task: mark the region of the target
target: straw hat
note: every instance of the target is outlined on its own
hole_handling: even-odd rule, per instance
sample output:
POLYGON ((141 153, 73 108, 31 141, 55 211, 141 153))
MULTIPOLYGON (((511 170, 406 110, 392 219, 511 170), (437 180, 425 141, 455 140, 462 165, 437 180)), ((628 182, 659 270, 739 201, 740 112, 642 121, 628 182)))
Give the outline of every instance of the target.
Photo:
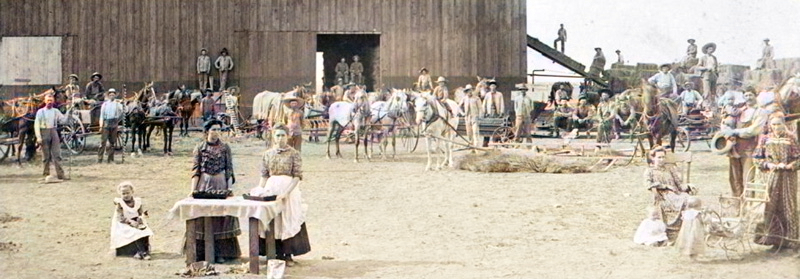
POLYGON ((467 84, 464 88, 465 93, 467 91, 469 91, 473 90, 473 86, 471 84, 467 84))
POLYGON ((297 101, 298 103, 297 107, 302 107, 302 106, 304 103, 304 99, 294 96, 283 97, 282 102, 283 104, 288 107, 291 107, 290 104, 293 101, 297 101))
POLYGON ((428 72, 428 69, 424 67, 419 70, 420 73, 424 71, 427 72, 428 72))
POLYGON ((714 136, 711 141, 713 150, 716 154, 723 155, 727 154, 733 148, 734 144, 732 141, 728 141, 721 132, 717 132, 714 136))
POLYGON ((437 80, 437 82, 446 82, 446 79, 444 77, 440 76, 437 80))
POLYGON ((712 42, 713 43, 709 43, 705 44, 702 48, 702 51, 704 54, 707 53, 707 49, 710 47, 713 47, 716 51, 716 44, 712 42))
POLYGON ((117 91, 113 88, 110 88, 107 93, 115 93, 116 95, 117 91))

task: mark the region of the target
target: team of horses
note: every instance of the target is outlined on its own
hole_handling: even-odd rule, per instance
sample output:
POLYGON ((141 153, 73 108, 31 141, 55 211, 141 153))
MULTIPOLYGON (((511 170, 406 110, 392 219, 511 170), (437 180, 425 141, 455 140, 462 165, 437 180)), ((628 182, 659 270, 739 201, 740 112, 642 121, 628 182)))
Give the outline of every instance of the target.
MULTIPOLYGON (((359 150, 363 148, 364 156, 369 159, 373 158, 372 149, 367 146, 372 142, 377 141, 382 158, 388 158, 390 143, 392 147, 391 157, 396 156, 396 141, 399 129, 413 127, 425 138, 427 158, 426 170, 446 168, 453 165, 453 150, 458 141, 457 127, 461 112, 457 102, 466 95, 460 88, 454 91, 455 100, 438 101, 429 91, 421 92, 393 89, 386 94, 368 93, 362 88, 358 88, 354 102, 336 101, 331 94, 311 94, 301 85, 285 93, 266 91, 256 94, 253 103, 252 119, 257 121, 267 134, 270 127, 279 123, 285 123, 289 110, 282 102, 285 97, 293 96, 305 99, 304 118, 328 118, 326 157, 331 158, 331 145, 335 146, 334 156, 342 157, 339 144, 346 130, 351 132, 356 146, 354 160, 358 161, 360 157, 359 150)), ((154 130, 161 129, 164 139, 163 153, 171 154, 172 133, 177 119, 181 119, 180 136, 186 136, 192 114, 202 95, 198 92, 169 92, 159 99, 151 83, 146 83, 143 88, 130 97, 122 99, 125 109, 125 124, 129 129, 131 141, 130 151, 142 153, 150 147, 149 139, 154 130)), ((612 99, 617 105, 619 115, 625 126, 636 127, 646 135, 651 146, 662 145, 663 138, 668 137, 673 151, 678 131, 678 105, 674 100, 658 97, 658 89, 645 82, 638 88, 632 88, 615 95, 612 99)), ((63 90, 52 88, 44 92, 5 101, 0 104, 0 130, 18 139, 19 145, 14 149, 19 163, 24 143, 35 141, 32 128, 36 110, 40 107, 44 94, 63 95, 63 90)), ((787 121, 800 119, 800 76, 794 76, 786 80, 776 91, 777 106, 786 114, 787 121)), ((486 86, 486 79, 480 79, 475 88, 479 90, 486 86)), ((59 96, 60 103, 67 104, 63 96, 59 96)), ((800 134, 800 121, 796 129, 800 134)), ((538 113, 533 113, 532 118, 538 117, 538 113)), ((461 145, 470 146, 466 141, 461 145)), ((26 152, 31 155, 35 150, 26 152)))

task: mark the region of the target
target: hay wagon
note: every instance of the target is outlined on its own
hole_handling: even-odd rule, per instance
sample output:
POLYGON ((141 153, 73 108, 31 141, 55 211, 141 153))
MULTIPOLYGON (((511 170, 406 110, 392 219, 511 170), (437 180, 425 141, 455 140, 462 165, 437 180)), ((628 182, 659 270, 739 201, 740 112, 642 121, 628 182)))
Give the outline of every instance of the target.
MULTIPOLYGON (((73 155, 79 155, 85 150, 87 137, 93 135, 100 135, 102 131, 99 125, 99 116, 100 106, 96 105, 88 110, 81 110, 74 107, 69 108, 65 114, 67 118, 66 123, 59 128, 59 132, 62 144, 73 155)), ((130 129, 124 125, 125 118, 120 122, 117 138, 116 149, 121 151, 127 143, 130 136, 130 129)))

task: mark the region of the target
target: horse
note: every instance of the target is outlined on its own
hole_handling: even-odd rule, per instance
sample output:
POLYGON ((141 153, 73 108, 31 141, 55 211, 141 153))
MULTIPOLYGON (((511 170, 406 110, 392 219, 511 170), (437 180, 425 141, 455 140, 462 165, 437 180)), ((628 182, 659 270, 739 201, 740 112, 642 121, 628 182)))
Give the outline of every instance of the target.
POLYGON ((379 148, 383 159, 386 159, 387 149, 389 142, 389 135, 391 135, 391 142, 393 151, 392 158, 396 157, 396 128, 402 125, 407 124, 408 120, 406 118, 409 112, 407 100, 407 95, 402 91, 393 89, 391 95, 387 101, 376 101, 370 105, 371 111, 371 117, 368 123, 372 128, 376 127, 379 132, 379 148))
MULTIPOLYGON (((159 101, 156 99, 150 100, 149 108, 147 111, 147 117, 143 123, 147 128, 146 134, 144 138, 145 141, 143 147, 144 152, 145 150, 150 147, 150 138, 153 131, 157 128, 161 128, 163 132, 164 147, 163 150, 165 155, 172 156, 172 151, 171 147, 172 143, 172 137, 174 129, 174 119, 177 115, 173 106, 178 104, 170 104, 166 96, 164 101, 159 101)), ((153 98, 156 95, 153 91, 153 98)))
POLYGON ((355 152, 355 162, 358 162, 358 150, 360 142, 360 138, 359 134, 363 132, 364 138, 364 151, 368 160, 371 155, 368 151, 368 130, 365 125, 368 120, 370 109, 369 105, 341 101, 331 104, 328 110, 329 118, 329 124, 327 136, 327 148, 326 157, 330 160, 330 149, 331 141, 335 141, 336 145, 336 156, 341 157, 339 142, 343 131, 348 125, 352 125, 355 136, 356 149, 355 152))
POLYGON ((195 106, 200 102, 202 95, 199 91, 192 92, 192 93, 181 91, 174 91, 169 94, 169 103, 175 108, 175 112, 180 116, 181 121, 179 129, 179 136, 188 136, 190 119, 195 110, 195 106))
POLYGON ((647 132, 648 142, 651 149, 656 145, 662 145, 662 137, 669 134, 670 138, 670 148, 674 152, 675 146, 675 142, 678 132, 678 104, 672 100, 667 98, 659 98, 657 88, 643 80, 639 89, 631 89, 620 94, 623 98, 627 98, 627 103, 622 103, 624 108, 625 104, 629 107, 624 109, 632 111, 625 123, 632 124, 632 121, 637 121, 636 125, 641 125, 647 128, 647 132), (641 112, 634 110, 640 107, 642 108, 641 112))
POLYGON ((123 100, 126 108, 125 121, 126 126, 130 129, 131 141, 131 152, 137 152, 141 155, 143 148, 147 127, 144 123, 146 120, 150 102, 155 97, 155 93, 152 82, 145 84, 141 90, 136 92, 132 98, 123 100), (138 150, 136 147, 136 141, 138 137, 139 143, 138 150))
POLYGON ((15 152, 17 156, 16 163, 21 164, 23 158, 21 158, 23 146, 26 149, 24 161, 29 161, 33 158, 36 151, 36 141, 34 124, 37 111, 43 104, 44 96, 51 94, 54 96, 63 95, 63 90, 59 91, 56 87, 52 87, 39 94, 31 94, 26 97, 19 97, 5 102, 11 109, 10 119, 4 125, 4 130, 9 131, 13 135, 15 130, 18 140, 18 146, 12 149, 12 156, 15 152))
POLYGON ((453 157, 452 153, 454 140, 457 135, 456 131, 456 127, 458 127, 460 110, 456 102, 448 99, 444 101, 447 105, 447 108, 430 94, 422 93, 414 95, 413 103, 416 114, 415 121, 420 125, 421 130, 426 139, 427 160, 426 171, 431 170, 432 158, 432 143, 436 144, 437 148, 443 150, 443 159, 440 164, 437 157, 437 164, 440 169, 446 166, 453 166, 453 157))

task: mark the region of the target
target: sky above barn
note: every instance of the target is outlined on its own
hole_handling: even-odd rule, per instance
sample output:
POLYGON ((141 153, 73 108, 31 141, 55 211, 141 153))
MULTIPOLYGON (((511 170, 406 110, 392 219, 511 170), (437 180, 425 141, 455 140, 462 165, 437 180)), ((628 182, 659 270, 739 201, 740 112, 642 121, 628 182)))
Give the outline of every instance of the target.
MULTIPOLYGON (((800 7, 800 0, 682 0, 660 1, 632 0, 559 0, 527 0, 527 34, 551 45, 556 38, 559 24, 563 23, 567 32, 566 55, 587 66, 591 64, 595 47, 601 47, 606 57, 608 68, 617 58, 614 50, 620 49, 626 64, 647 63, 665 63, 679 61, 685 54, 687 39, 694 38, 698 47, 712 41, 718 46, 715 54, 721 64, 732 64, 754 66, 763 48, 763 39, 769 38, 775 50, 775 59, 800 57, 800 20, 796 19, 800 7)), ((534 69, 544 69, 548 72, 570 74, 569 70, 554 63, 528 47, 527 55, 528 73, 534 69)))

